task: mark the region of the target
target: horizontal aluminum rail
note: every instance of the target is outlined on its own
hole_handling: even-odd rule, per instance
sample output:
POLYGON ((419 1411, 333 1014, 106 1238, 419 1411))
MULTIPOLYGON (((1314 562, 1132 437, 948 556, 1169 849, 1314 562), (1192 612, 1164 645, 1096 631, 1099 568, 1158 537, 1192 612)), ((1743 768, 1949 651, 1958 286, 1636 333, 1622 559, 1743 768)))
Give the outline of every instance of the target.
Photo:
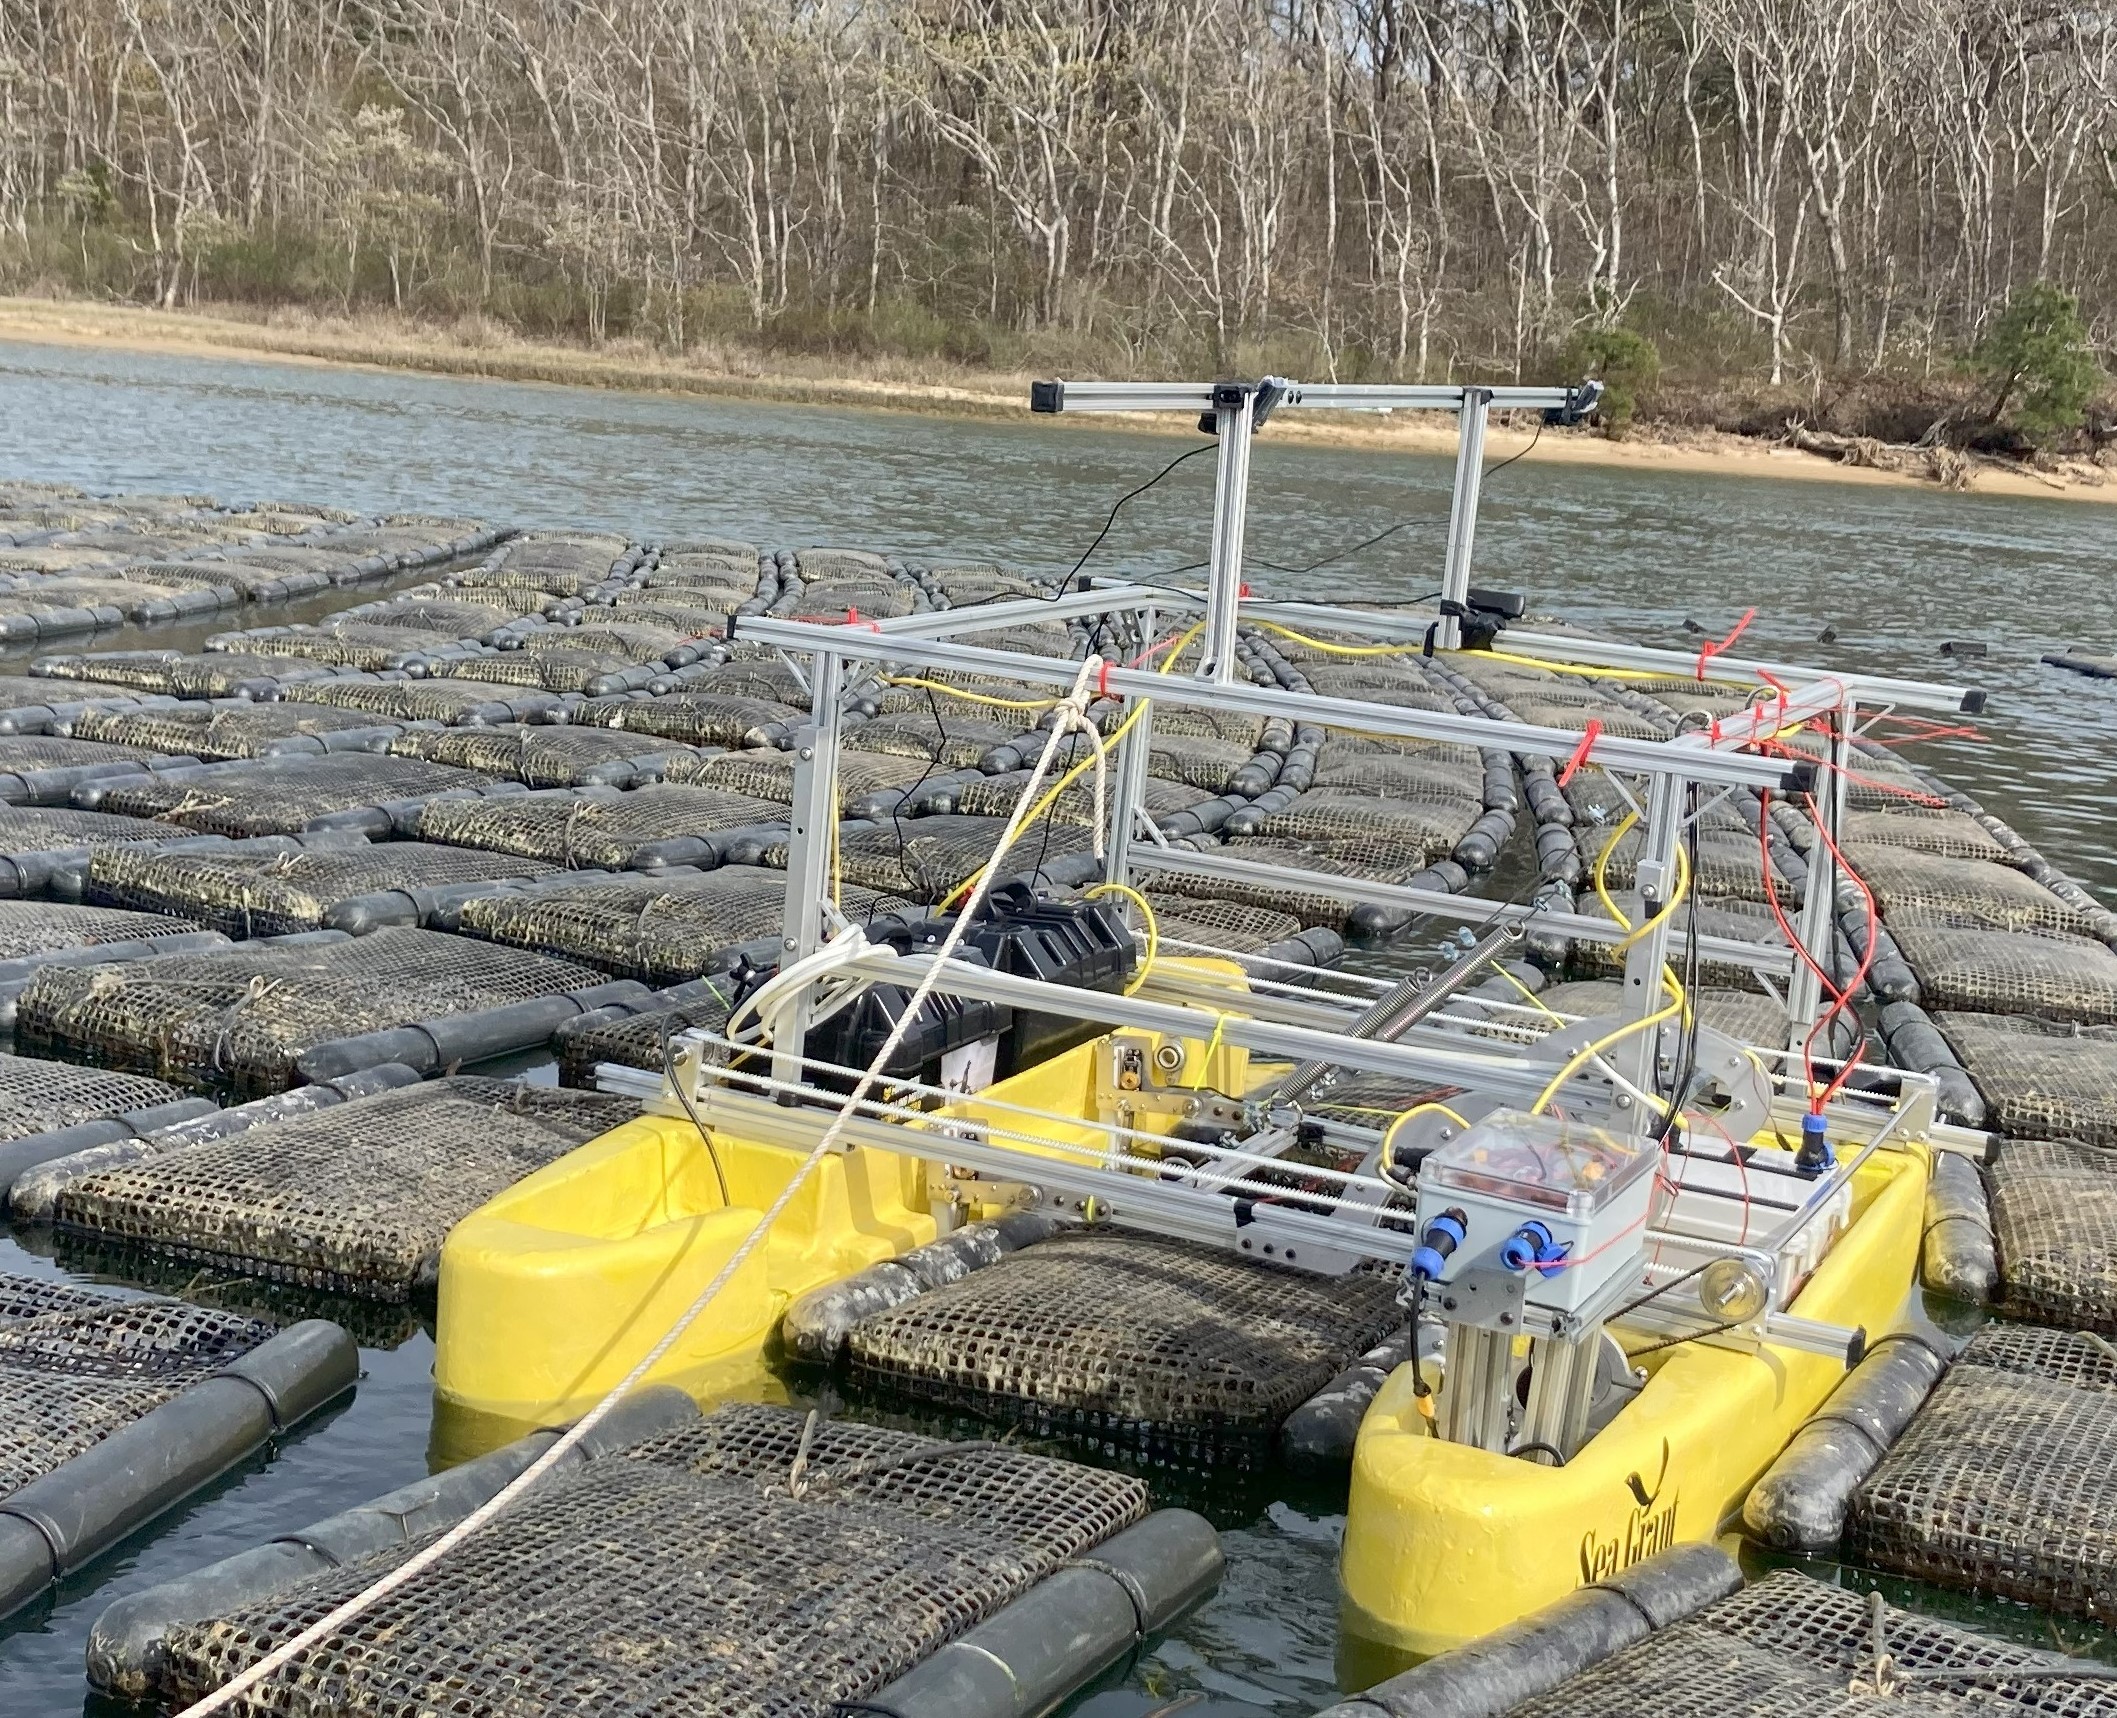
MULTIPOLYGON (((1579 398, 1578 390, 1564 387, 1485 387, 1454 385, 1368 385, 1285 383, 1286 392, 1275 402, 1273 410, 1352 410, 1374 412, 1405 410, 1461 411, 1466 396, 1481 396, 1489 410, 1565 408, 1579 398)), ((1068 412, 1208 412, 1216 406, 1214 383, 1060 381, 1042 385, 1036 399, 1052 398, 1054 406, 1032 408, 1068 412)))

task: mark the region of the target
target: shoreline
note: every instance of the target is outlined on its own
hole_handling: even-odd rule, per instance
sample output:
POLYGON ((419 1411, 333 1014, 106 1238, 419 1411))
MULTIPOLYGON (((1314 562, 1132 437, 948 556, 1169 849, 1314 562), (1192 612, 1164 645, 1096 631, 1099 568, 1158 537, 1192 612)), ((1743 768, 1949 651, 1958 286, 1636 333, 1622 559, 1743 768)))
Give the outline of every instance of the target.
MULTIPOLYGON (((875 363, 864 376, 808 371, 796 360, 772 371, 749 361, 677 360, 644 348, 598 351, 509 337, 479 344, 405 322, 339 319, 295 325, 222 313, 0 296, 0 341, 151 354, 226 359, 794 405, 893 411, 970 420, 1023 418, 1029 376, 965 375, 949 382, 914 381, 891 372, 904 361, 875 363)), ((1537 440, 1537 459, 1548 463, 1913 489, 1932 493, 2117 503, 2117 473, 2074 462, 2063 475, 2033 473, 1986 459, 1973 460, 1967 489, 1953 490, 1917 471, 1845 464, 1829 456, 1715 431, 1657 431, 1648 426, 1621 442, 1582 432, 1549 432, 1537 440)), ((1436 454, 1454 452, 1454 431, 1437 423, 1338 417, 1279 419, 1273 437, 1285 443, 1436 454)), ((1168 416, 1097 415, 1096 428, 1174 434, 1168 416)), ((1486 441, 1495 459, 1526 451, 1532 433, 1494 424, 1486 441)))

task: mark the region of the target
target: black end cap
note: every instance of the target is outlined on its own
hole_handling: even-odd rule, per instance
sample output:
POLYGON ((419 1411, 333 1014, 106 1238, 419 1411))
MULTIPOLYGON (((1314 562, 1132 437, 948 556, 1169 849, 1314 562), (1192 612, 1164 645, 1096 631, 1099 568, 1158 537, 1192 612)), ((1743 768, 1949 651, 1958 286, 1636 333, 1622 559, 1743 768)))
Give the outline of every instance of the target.
POLYGON ((1977 715, 1984 713, 1987 707, 1988 695, 1983 689, 1972 689, 1964 693, 1959 707, 1964 714, 1977 715))
POLYGON ((733 643, 737 637, 739 621, 742 617, 738 613, 730 612, 727 618, 723 635, 723 641, 727 643, 733 643))
POLYGON ((1501 615, 1510 620, 1521 619, 1526 612, 1528 599, 1524 593, 1505 591, 1472 586, 1467 589, 1466 596, 1469 607, 1501 615))
POLYGON ((1062 412, 1064 408, 1064 382, 1057 380, 1047 381, 1033 381, 1030 390, 1030 408, 1033 413, 1054 414, 1062 412))
POLYGON ((1806 793, 1814 790, 1819 766, 1812 760, 1801 760, 1790 765, 1782 779, 1782 789, 1789 792, 1806 793))
POLYGON ((1847 1350, 1847 1371, 1859 1365, 1869 1351, 1869 1336, 1863 1325, 1855 1328, 1847 1350))

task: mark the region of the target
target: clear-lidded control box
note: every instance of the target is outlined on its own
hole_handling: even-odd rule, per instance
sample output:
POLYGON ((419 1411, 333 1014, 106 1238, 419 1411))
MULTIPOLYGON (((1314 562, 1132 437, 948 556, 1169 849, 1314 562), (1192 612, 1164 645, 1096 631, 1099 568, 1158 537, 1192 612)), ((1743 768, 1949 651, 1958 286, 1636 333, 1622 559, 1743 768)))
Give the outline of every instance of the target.
POLYGON ((1656 1142, 1557 1117, 1500 1109, 1432 1153, 1419 1170, 1419 1220, 1421 1229, 1445 1212, 1458 1211, 1465 1220, 1466 1238, 1449 1260, 1441 1280, 1451 1281, 1466 1269, 1515 1271, 1524 1278, 1528 1304, 1572 1312, 1596 1300, 1615 1275, 1637 1278, 1660 1152, 1656 1142))

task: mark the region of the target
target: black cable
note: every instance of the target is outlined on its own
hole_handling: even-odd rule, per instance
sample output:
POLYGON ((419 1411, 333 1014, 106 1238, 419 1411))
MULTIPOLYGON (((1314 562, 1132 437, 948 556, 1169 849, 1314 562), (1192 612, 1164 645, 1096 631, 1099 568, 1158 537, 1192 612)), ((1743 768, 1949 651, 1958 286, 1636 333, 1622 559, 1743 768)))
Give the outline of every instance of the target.
POLYGON ((1612 1311, 1604 1317, 1604 1324, 1614 1324, 1627 1315, 1673 1289, 1699 1276, 1718 1260, 1710 1260, 1688 1270, 1612 1311))
POLYGON ((683 1082, 677 1079, 675 1072, 671 1028, 674 1017, 673 1011, 662 1020, 660 1037, 663 1073, 666 1085, 675 1092, 687 1116, 699 1134, 712 1166, 724 1208, 733 1208, 729 1188, 712 1138, 699 1117, 683 1082))
POLYGON ((1102 527, 1067 574, 1060 580, 1050 601, 1067 595, 1073 581, 1109 534, 1121 509, 1132 500, 1150 490, 1182 464, 1200 454, 1218 448, 1217 438, 1203 442, 1179 455, 1147 481, 1119 498, 1112 507, 1102 527))
POLYGON ((1566 1464, 1566 1459, 1562 1451, 1555 1446, 1540 1440, 1532 1440, 1515 1446, 1506 1452, 1509 1457, 1524 1457, 1535 1452, 1545 1453, 1553 1457, 1556 1465, 1562 1467, 1566 1464))
POLYGON ((1744 1325, 1748 1320, 1736 1319, 1711 1326, 1703 1330, 1672 1336, 1637 1349, 1624 1351, 1628 1362, 1665 1349, 1731 1331, 1744 1325))

